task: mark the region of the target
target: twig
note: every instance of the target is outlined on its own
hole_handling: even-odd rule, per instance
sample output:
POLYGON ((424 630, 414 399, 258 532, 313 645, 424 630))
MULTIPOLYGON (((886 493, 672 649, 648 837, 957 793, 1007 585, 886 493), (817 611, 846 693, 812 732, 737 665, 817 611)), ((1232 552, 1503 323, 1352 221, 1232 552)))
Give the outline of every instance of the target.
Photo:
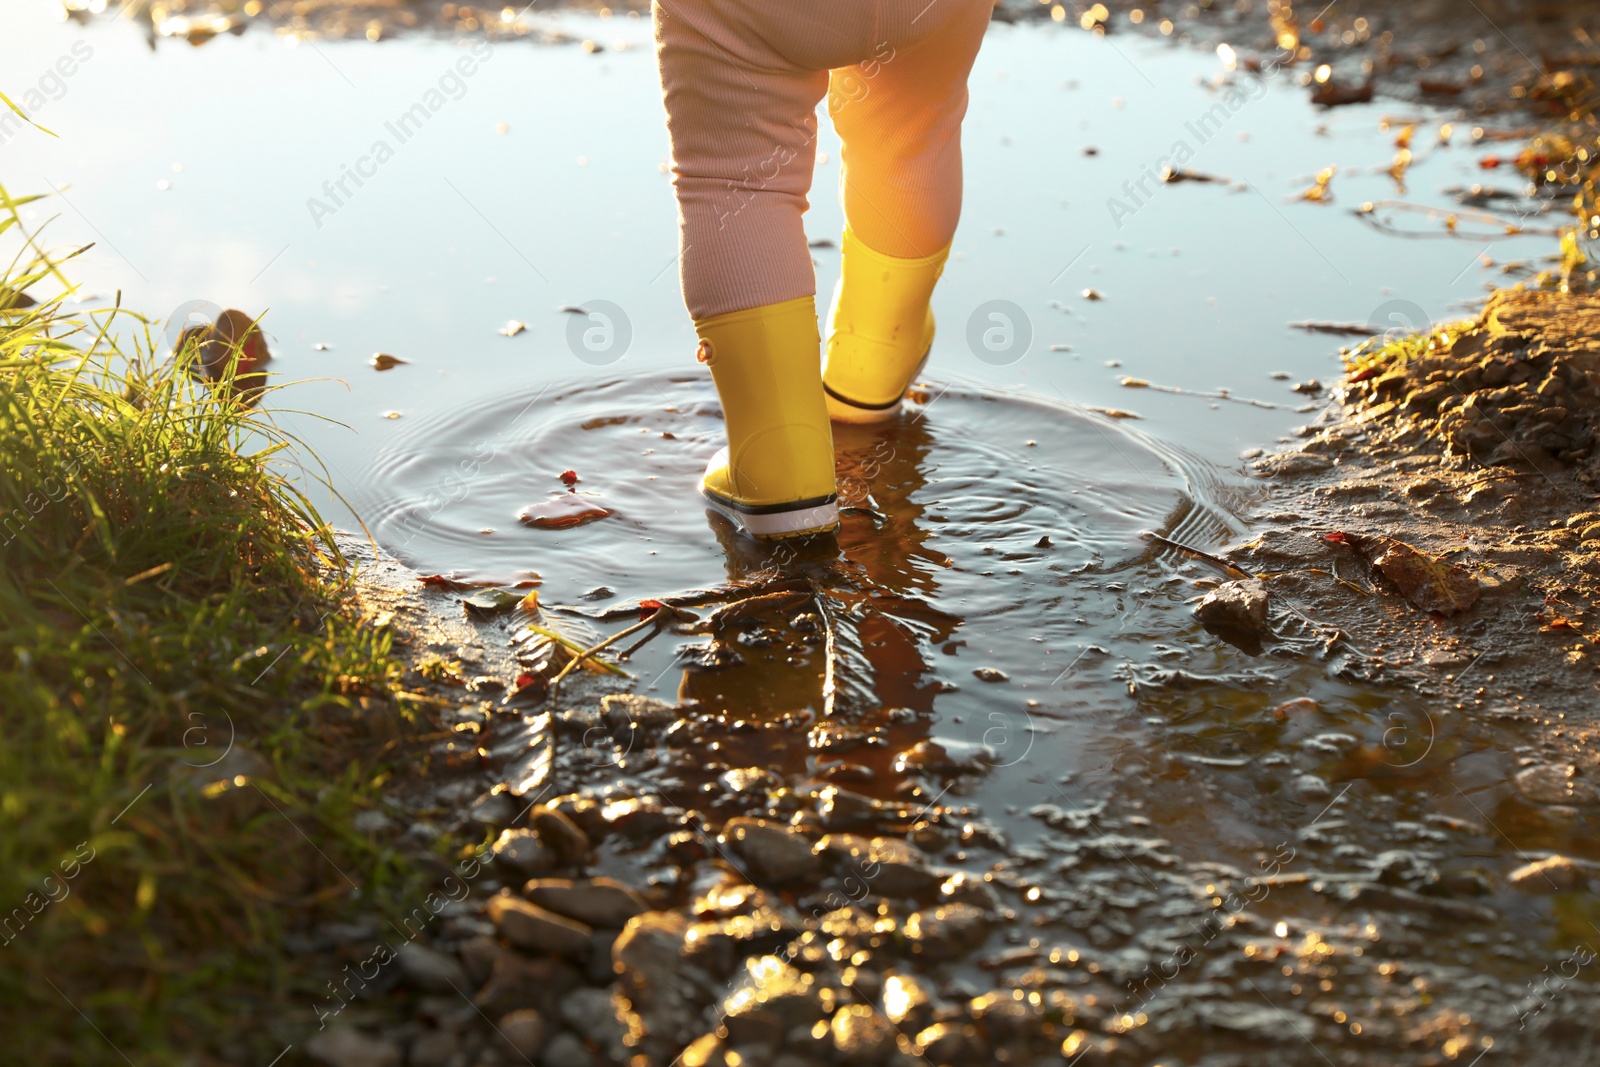
POLYGON ((648 626, 662 622, 674 614, 674 608, 664 605, 650 616, 631 626, 627 627, 597 644, 575 655, 552 679, 548 687, 548 699, 553 700, 557 694, 560 682, 581 663, 599 651, 622 639, 648 626))
MULTIPOLYGON (((585 653, 584 647, 566 636, 548 628, 535 624, 530 623, 526 626, 530 631, 540 634, 575 654, 585 653)), ((596 665, 601 669, 614 675, 627 676, 627 672, 616 666, 603 660, 596 660, 596 665)))
POLYGON ((1146 535, 1149 539, 1182 552, 1192 557, 1211 564, 1221 570, 1230 577, 1250 579, 1258 576, 1216 556, 1193 547, 1170 539, 1149 531, 1146 535))

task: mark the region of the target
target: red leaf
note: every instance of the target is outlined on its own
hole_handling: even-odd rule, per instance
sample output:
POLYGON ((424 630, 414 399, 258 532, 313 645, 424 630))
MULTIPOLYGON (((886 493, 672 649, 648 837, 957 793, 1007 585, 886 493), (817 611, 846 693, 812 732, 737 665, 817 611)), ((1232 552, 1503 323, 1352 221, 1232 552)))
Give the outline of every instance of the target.
POLYGON ((1348 535, 1341 531, 1336 531, 1323 535, 1323 540, 1328 543, 1335 544, 1351 544, 1351 540, 1348 535))
POLYGON ((420 576, 418 580, 426 587, 448 591, 461 591, 474 588, 474 584, 446 577, 440 574, 420 576))
POLYGON ((1481 158, 1479 162, 1479 166, 1484 169, 1494 169, 1500 167, 1502 160, 1497 156, 1492 155, 1481 158))
POLYGON ((646 620, 657 611, 661 610, 665 606, 663 602, 657 599, 645 599, 640 601, 639 607, 641 621, 646 620))
POLYGON ((561 481, 569 487, 575 485, 579 480, 577 473, 573 470, 568 469, 562 472, 559 476, 561 481))

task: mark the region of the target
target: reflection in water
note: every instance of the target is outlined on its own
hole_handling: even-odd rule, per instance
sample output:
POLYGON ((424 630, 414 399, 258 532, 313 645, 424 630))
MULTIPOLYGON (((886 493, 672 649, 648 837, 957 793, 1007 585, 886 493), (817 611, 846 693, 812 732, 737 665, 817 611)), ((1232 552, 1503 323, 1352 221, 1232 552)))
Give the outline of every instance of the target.
POLYGON ((894 756, 927 735, 936 697, 945 687, 928 650, 950 643, 962 619, 935 606, 938 573, 953 562, 935 547, 920 494, 925 489, 933 442, 926 420, 914 418, 874 428, 835 427, 843 520, 837 535, 769 544, 740 536, 723 517, 707 511, 714 532, 726 555, 728 579, 740 583, 772 578, 802 579, 812 596, 784 614, 748 617, 737 634, 715 640, 684 673, 678 698, 727 719, 796 714, 807 721, 837 720, 838 724, 773 734, 786 752, 768 750, 762 757, 769 764, 800 766, 808 746, 819 754, 805 769, 823 779, 889 780, 894 756))

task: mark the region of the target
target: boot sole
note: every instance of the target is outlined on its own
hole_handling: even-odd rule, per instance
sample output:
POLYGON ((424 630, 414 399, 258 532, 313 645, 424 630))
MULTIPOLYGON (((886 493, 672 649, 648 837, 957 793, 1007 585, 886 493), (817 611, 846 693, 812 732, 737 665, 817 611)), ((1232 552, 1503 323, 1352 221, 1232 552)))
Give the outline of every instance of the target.
POLYGON ((838 393, 824 381, 823 388, 830 417, 833 421, 856 424, 872 424, 891 420, 899 414, 905 393, 921 374, 925 367, 931 352, 931 340, 928 349, 894 400, 881 404, 872 404, 856 400, 838 393))
POLYGON ((708 504, 742 531, 760 540, 782 540, 832 532, 839 527, 837 495, 789 504, 759 506, 743 505, 712 492, 702 484, 699 491, 708 504))

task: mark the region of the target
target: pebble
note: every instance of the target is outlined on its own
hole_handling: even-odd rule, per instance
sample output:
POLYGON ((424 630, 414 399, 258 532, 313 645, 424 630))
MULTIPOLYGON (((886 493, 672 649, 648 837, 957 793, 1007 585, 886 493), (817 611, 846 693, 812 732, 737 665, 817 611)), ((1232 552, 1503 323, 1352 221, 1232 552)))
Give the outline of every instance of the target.
POLYGON ((535 904, 559 915, 597 928, 620 929, 635 916, 649 910, 649 905, 639 894, 615 879, 601 877, 582 881, 549 878, 530 881, 524 888, 524 895, 535 904))
POLYGON ((839 1010, 833 1017, 830 1028, 835 1055, 842 1063, 852 1065, 869 1065, 879 1062, 894 1045, 895 1029, 878 1011, 867 1005, 849 1005, 839 1010))
POLYGON ((588 1040, 604 1046, 620 1040, 621 1036, 613 1010, 611 995, 608 989, 588 987, 576 990, 563 997, 560 1003, 560 1015, 562 1020, 573 1032, 588 1040))
POLYGON ((1573 765, 1539 764, 1527 768, 1517 774, 1513 780, 1516 788, 1524 797, 1536 803, 1561 805, 1590 802, 1596 800, 1595 791, 1588 783, 1575 778, 1576 769, 1573 765))
POLYGON ((546 1022, 537 1010, 530 1008, 522 1008, 503 1015, 496 1025, 499 1034, 517 1055, 527 1059, 534 1057, 545 1043, 547 1028, 546 1022))
POLYGON ((1245 579, 1225 583, 1207 594, 1194 608, 1194 613, 1205 626, 1253 634, 1260 633, 1266 626, 1268 603, 1267 585, 1259 579, 1245 579))
POLYGON ((533 828, 539 839, 563 864, 581 864, 587 856, 591 846, 589 836, 565 813, 545 808, 536 811, 532 817, 533 828))
POLYGON ((613 947, 613 961, 619 977, 614 988, 619 1021, 623 1023, 637 1054, 669 1064, 680 1050, 704 1031, 700 1023, 702 1008, 711 999, 702 989, 707 979, 682 957, 690 921, 680 913, 650 911, 631 919, 613 947))
POLYGON ((472 804, 468 812, 468 820, 477 824, 493 827, 504 826, 515 818, 517 811, 516 804, 508 794, 502 791, 495 791, 479 797, 472 804))
POLYGON ((944 738, 930 739, 920 741, 896 757, 893 767, 898 774, 916 771, 944 776, 959 774, 982 774, 997 761, 994 751, 986 745, 944 738))
POLYGON ((540 1067, 594 1067, 594 1060, 578 1038, 572 1034, 564 1031, 554 1036, 543 1050, 538 1061, 540 1067))
POLYGON ((560 862, 555 852, 544 844, 536 834, 531 831, 519 828, 503 831, 493 846, 493 854, 497 863, 512 873, 528 877, 542 874, 557 868, 560 862))
POLYGON ((673 705, 660 700, 635 694, 608 694, 601 699, 601 710, 602 718, 615 736, 625 737, 630 727, 647 728, 660 728, 670 725, 680 718, 679 710, 673 705))
POLYGON ((951 960, 976 949, 986 940, 991 924, 987 915, 977 907, 965 904, 948 904, 931 910, 914 912, 906 918, 901 929, 914 954, 934 960, 951 960))
POLYGON ((934 892, 942 880, 941 875, 928 868, 926 858, 920 850, 903 841, 881 837, 869 838, 851 834, 827 834, 816 846, 816 854, 831 860, 842 869, 840 874, 856 876, 874 892, 893 897, 920 897, 934 892))
POLYGON ((408 1067, 448 1067, 456 1056, 459 1048, 459 1041, 454 1033, 446 1029, 431 1029, 423 1032, 412 1041, 407 1058, 408 1067))
POLYGON ((760 883, 781 883, 815 875, 820 869, 820 863, 807 839, 781 824, 758 818, 738 817, 728 821, 723 828, 722 838, 747 865, 753 881, 760 883))
POLYGON ((1325 799, 1331 795, 1331 790, 1327 782, 1322 778, 1314 774, 1307 773, 1299 775, 1293 780, 1292 787, 1297 795, 1305 799, 1312 800, 1325 799))
POLYGON ((337 1024, 317 1033, 308 1041, 305 1050, 314 1059, 330 1067, 401 1067, 402 1051, 398 1045, 388 1040, 369 1035, 351 1026, 337 1024))
POLYGON ((408 985, 426 992, 441 993, 461 991, 468 984, 465 970, 456 957, 415 942, 408 942, 398 949, 396 955, 400 970, 408 985))
POLYGON ((582 955, 587 949, 593 931, 589 926, 554 913, 522 899, 507 895, 498 895, 489 902, 488 913, 502 937, 516 947, 535 952, 548 952, 565 955, 582 955))
POLYGON ((1583 872, 1567 856, 1553 855, 1543 860, 1535 861, 1513 871, 1509 877, 1510 882, 1518 888, 1526 891, 1539 893, 1566 892, 1583 887, 1586 881, 1583 872))

